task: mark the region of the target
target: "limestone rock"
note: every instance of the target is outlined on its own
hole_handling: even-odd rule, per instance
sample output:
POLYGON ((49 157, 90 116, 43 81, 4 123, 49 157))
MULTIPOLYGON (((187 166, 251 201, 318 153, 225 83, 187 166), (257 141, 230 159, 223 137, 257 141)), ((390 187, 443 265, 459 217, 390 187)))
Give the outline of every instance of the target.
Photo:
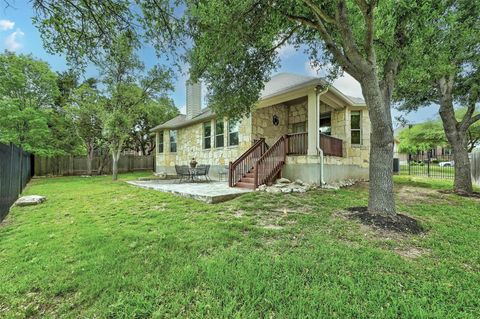
POLYGON ((266 192, 271 193, 280 193, 283 191, 279 188, 273 187, 268 187, 267 189, 266 187, 266 192))
POLYGON ((37 195, 30 195, 26 196, 23 196, 18 199, 17 200, 15 203, 16 206, 26 206, 37 205, 43 203, 46 199, 46 197, 37 195))
POLYGON ((301 186, 304 186, 305 184, 302 180, 298 179, 296 179, 294 183, 301 186))
POLYGON ((167 177, 167 173, 165 172, 158 172, 160 173, 155 173, 156 176, 160 179, 166 179, 167 177))
POLYGON ((277 184, 288 184, 292 182, 288 179, 286 178, 285 178, 281 178, 277 180, 277 184))

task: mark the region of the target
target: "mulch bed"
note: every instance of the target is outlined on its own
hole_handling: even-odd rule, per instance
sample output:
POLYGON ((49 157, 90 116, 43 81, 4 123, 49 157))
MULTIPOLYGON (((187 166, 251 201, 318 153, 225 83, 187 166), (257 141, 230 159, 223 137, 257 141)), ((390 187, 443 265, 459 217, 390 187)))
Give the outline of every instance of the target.
POLYGON ((347 218, 359 220, 363 224, 376 227, 383 230, 392 231, 400 233, 416 234, 420 234, 425 232, 424 228, 420 224, 417 220, 408 216, 402 214, 398 214, 395 216, 386 216, 370 214, 367 207, 352 207, 347 209, 350 213, 347 214, 347 218))

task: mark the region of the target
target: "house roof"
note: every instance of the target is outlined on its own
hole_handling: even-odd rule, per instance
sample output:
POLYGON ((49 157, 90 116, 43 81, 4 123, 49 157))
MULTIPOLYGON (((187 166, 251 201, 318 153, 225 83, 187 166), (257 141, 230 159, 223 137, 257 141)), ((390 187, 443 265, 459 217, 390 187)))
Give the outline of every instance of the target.
MULTIPOLYGON (((264 100, 302 88, 315 85, 329 85, 324 79, 316 77, 289 73, 280 73, 273 76, 270 81, 266 82, 264 88, 260 93, 260 100, 264 100)), ((172 129, 184 127, 207 119, 215 116, 214 112, 209 107, 202 109, 200 113, 191 119, 187 119, 185 114, 181 114, 174 118, 151 129, 151 131, 155 131, 163 129, 172 129)), ((330 86, 331 90, 352 105, 365 105, 365 101, 361 98, 354 97, 346 95, 334 87, 330 86)))

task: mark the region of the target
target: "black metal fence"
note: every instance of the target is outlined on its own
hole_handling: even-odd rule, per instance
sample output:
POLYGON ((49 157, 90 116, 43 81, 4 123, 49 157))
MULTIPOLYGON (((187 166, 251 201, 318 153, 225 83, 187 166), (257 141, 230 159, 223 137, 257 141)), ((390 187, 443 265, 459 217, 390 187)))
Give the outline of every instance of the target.
POLYGON ((454 179, 454 163, 452 154, 438 155, 432 154, 428 152, 421 154, 395 154, 395 158, 399 158, 399 174, 404 175, 412 175, 446 179, 454 179))
POLYGON ((11 206, 16 200, 23 190, 33 174, 32 169, 32 159, 30 154, 12 144, 8 145, 2 144, 0 142, 0 223, 8 213, 11 206))

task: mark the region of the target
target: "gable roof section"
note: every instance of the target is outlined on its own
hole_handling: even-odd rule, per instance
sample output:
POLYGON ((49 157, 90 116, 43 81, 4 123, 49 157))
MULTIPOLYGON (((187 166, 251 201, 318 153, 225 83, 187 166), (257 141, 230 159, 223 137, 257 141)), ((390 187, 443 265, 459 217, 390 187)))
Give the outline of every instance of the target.
POLYGON ((187 119, 185 114, 181 114, 172 119, 157 126, 149 131, 157 131, 163 129, 171 129, 180 128, 192 124, 203 121, 207 119, 213 118, 215 115, 211 109, 207 107, 208 108, 203 108, 199 114, 190 119, 187 119))
MULTIPOLYGON (((266 83, 264 88, 260 93, 260 100, 264 100, 302 88, 317 85, 328 85, 328 82, 321 78, 290 73, 280 73, 275 75, 266 83)), ((213 118, 215 115, 209 107, 202 109, 201 113, 191 119, 187 119, 185 115, 181 114, 174 118, 166 122, 151 129, 152 132, 164 129, 174 129, 179 128, 200 122, 207 119, 213 118)), ((365 105, 365 101, 361 98, 354 97, 346 95, 331 85, 330 89, 348 103, 355 106, 360 105, 365 105)))

